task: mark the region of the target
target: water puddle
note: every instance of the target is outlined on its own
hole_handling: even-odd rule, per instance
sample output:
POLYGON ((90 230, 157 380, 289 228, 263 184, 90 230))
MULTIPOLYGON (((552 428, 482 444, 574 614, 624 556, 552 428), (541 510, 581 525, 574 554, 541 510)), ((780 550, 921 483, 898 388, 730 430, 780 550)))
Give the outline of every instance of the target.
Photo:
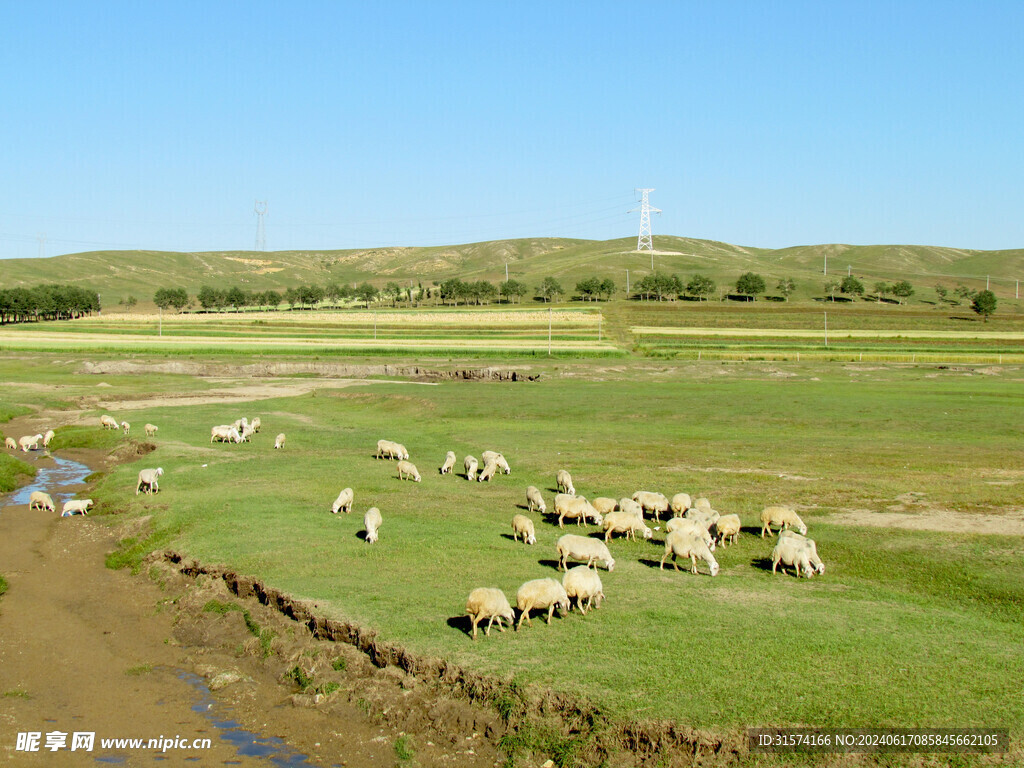
POLYGON ((44 454, 36 457, 37 474, 30 483, 16 490, 9 495, 3 506, 29 505, 31 493, 35 491, 42 491, 50 494, 59 510, 61 504, 75 496, 74 492, 62 492, 61 489, 83 483, 86 477, 92 473, 91 469, 85 465, 71 460, 44 454))

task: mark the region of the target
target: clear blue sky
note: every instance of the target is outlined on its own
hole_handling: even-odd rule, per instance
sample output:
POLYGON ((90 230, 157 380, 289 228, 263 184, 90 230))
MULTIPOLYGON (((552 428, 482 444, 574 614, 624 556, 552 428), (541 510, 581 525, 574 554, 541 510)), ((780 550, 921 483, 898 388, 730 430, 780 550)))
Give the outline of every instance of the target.
POLYGON ((45 254, 116 248, 171 250, 252 249, 255 238, 254 200, 268 200, 267 250, 444 244, 545 235, 601 239, 637 235, 634 187, 653 187, 654 232, 766 247, 830 242, 931 244, 983 249, 1024 248, 1024 97, 1024 2, 744 2, 225 2, 0 2, 0 94, 0 257, 36 257, 45 232, 45 254))

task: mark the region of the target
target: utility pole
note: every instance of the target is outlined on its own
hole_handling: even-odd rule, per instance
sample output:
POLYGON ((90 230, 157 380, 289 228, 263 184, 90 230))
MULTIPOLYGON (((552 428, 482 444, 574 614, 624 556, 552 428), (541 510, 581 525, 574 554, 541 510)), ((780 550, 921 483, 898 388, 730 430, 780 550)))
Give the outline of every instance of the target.
POLYGON ((257 217, 257 227, 255 243, 255 251, 266 251, 265 229, 264 218, 267 212, 267 201, 255 201, 254 211, 257 217))
POLYGON ((986 290, 989 290, 989 286, 990 276, 987 275, 986 278, 986 290))
POLYGON ((650 212, 661 213, 661 210, 650 206, 649 199, 649 193, 655 190, 652 187, 634 190, 642 193, 641 205, 639 209, 635 208, 629 212, 640 211, 641 215, 637 249, 638 252, 645 248, 652 252, 652 272, 653 270, 653 244, 650 221, 650 212))
POLYGON ((852 266, 848 265, 848 276, 851 276, 851 267, 852 266))
POLYGON ((506 261, 505 264, 505 271, 506 283, 509 279, 508 268, 508 265, 506 261))

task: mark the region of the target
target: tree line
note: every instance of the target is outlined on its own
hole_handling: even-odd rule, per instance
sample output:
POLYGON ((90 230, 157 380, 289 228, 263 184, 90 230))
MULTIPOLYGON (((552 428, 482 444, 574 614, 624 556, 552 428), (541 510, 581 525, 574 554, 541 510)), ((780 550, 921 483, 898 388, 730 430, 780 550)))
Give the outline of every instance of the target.
POLYGON ((73 319, 99 312, 101 308, 99 294, 93 291, 69 285, 51 284, 27 288, 0 289, 0 325, 14 323, 49 320, 73 319))

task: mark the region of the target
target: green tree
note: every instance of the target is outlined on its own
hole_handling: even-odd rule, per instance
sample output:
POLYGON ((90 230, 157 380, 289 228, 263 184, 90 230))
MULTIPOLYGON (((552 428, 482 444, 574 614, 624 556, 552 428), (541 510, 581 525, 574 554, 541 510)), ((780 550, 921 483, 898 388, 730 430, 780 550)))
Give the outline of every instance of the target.
POLYGON ((857 278, 853 276, 848 276, 842 279, 840 286, 841 293, 850 295, 861 296, 865 293, 865 288, 862 282, 857 278))
POLYGON ((884 298, 891 292, 891 287, 889 284, 880 281, 875 283, 873 289, 876 296, 876 300, 880 302, 884 298))
POLYGON ((138 299, 133 295, 128 295, 124 300, 124 305, 130 309, 134 307, 138 304, 138 299))
POLYGON ((396 282, 390 281, 385 286, 382 292, 383 296, 391 299, 393 308, 402 295, 403 291, 401 286, 396 282))
POLYGON ((159 288, 154 295, 154 302, 159 308, 164 309, 174 308, 180 312, 188 303, 188 295, 184 288, 159 288))
POLYGON ((961 284, 958 284, 953 293, 958 297, 959 301, 958 303, 974 298, 977 292, 961 284))
POLYGON ((948 301, 948 295, 949 291, 945 286, 941 285, 936 285, 934 289, 938 299, 939 303, 942 303, 948 301))
POLYGON ((789 296, 795 291, 796 284, 794 278, 781 278, 778 282, 776 288, 788 303, 789 296))
POLYGON ((757 295, 765 292, 766 288, 765 282, 762 276, 756 273, 749 272, 740 276, 736 283, 736 292, 742 295, 748 295, 754 297, 755 301, 757 295))
POLYGON ((527 285, 515 279, 510 279, 505 281, 501 285, 501 295, 519 300, 521 304, 522 297, 528 293, 529 289, 527 285))
POLYGON ((239 287, 235 286, 228 290, 225 297, 227 305, 233 307, 237 312, 239 308, 246 305, 247 301, 245 293, 239 287))
POLYGON ((267 290, 261 294, 259 300, 261 304, 267 306, 268 308, 276 310, 282 301, 282 296, 277 292, 273 290, 267 290))
POLYGON ((577 293, 581 295, 586 300, 591 300, 600 293, 601 285, 601 281, 596 277, 591 277, 577 282, 575 288, 577 293))
POLYGON ((545 277, 540 286, 537 287, 537 295, 541 296, 546 302, 556 300, 559 296, 564 295, 564 290, 559 282, 554 277, 545 277))
POLYGON ((377 288, 368 282, 364 282, 355 289, 355 297, 359 300, 365 302, 366 308, 369 308, 370 302, 377 299, 379 292, 377 288))
POLYGON ((995 294, 989 290, 984 290, 977 293, 974 297, 971 307, 977 314, 981 315, 986 323, 989 316, 995 313, 997 306, 997 300, 995 294))
POLYGON ((610 278, 606 278, 600 282, 600 293, 605 296, 606 299, 610 300, 612 295, 615 293, 617 287, 615 281, 610 278))
POLYGON ((835 291, 839 289, 841 285, 840 281, 836 279, 830 279, 825 282, 824 287, 825 292, 830 294, 832 302, 834 302, 834 295, 835 291))
POLYGON ((707 300, 707 297, 714 293, 716 286, 713 280, 706 276, 699 274, 695 274, 688 282, 685 288, 687 294, 696 296, 700 300, 707 300))
POLYGON ((903 280, 891 285, 891 293, 898 298, 900 304, 902 304, 904 299, 909 299, 914 293, 914 289, 910 283, 905 280, 903 280))
POLYGON ((202 286, 197 296, 200 305, 206 310, 219 309, 224 306, 226 299, 225 292, 209 286, 202 286))

